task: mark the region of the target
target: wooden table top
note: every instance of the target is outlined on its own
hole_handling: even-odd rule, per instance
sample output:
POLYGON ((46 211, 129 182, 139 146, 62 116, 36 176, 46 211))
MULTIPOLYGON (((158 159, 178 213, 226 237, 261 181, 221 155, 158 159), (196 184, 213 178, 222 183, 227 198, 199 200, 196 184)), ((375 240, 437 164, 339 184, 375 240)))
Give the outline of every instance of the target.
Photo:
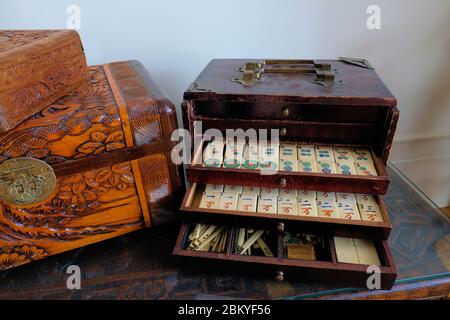
POLYGON ((389 241, 398 270, 397 283, 391 291, 371 291, 301 282, 294 283, 288 282, 279 283, 266 279, 247 277, 222 270, 213 271, 186 269, 171 255, 179 226, 174 225, 140 231, 52 257, 0 273, 0 299, 219 299, 309 299, 374 298, 429 298, 447 296, 450 290, 450 220, 404 177, 390 167, 389 172, 392 179, 389 191, 385 198, 393 228, 389 241), (67 275, 66 270, 69 265, 79 265, 82 275, 81 290, 69 290, 66 285, 67 275))

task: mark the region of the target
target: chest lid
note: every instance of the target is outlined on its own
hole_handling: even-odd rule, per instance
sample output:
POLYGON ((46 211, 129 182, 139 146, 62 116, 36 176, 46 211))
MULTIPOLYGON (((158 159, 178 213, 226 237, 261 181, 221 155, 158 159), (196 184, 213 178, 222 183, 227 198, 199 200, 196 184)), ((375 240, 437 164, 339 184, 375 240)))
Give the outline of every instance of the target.
POLYGON ((312 104, 356 105, 394 107, 397 103, 396 99, 385 85, 373 68, 366 60, 358 59, 341 58, 337 60, 267 60, 245 59, 220 59, 212 60, 183 95, 186 100, 217 100, 247 102, 294 102, 312 104))
MULTIPOLYGON (((174 106, 160 90, 140 63, 136 61, 123 61, 89 68, 90 81, 29 118, 12 130, 0 135, 0 200, 9 200, 4 194, 24 183, 15 183, 23 176, 38 181, 45 180, 41 189, 49 185, 48 181, 54 181, 54 175, 58 179, 155 155, 161 158, 152 170, 156 173, 166 170, 166 166, 172 166, 168 169, 175 172, 174 165, 165 160, 166 154, 170 152, 173 144, 169 140, 172 132, 177 126, 174 106)), ((35 196, 10 203, 35 203, 35 196)), ((38 189, 37 183, 27 183, 31 189, 38 189)), ((12 196, 14 201, 19 196, 12 196)))

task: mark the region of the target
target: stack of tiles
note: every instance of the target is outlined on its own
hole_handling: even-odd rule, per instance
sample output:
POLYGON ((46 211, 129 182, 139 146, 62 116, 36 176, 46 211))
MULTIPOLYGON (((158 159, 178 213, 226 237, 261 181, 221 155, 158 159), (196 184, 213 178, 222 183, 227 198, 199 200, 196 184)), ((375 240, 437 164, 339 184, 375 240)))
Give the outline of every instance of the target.
POLYGON ((231 140, 224 143, 224 140, 217 139, 207 144, 203 152, 203 166, 208 167, 221 167, 231 169, 259 169, 263 171, 274 172, 274 171, 295 172, 350 175, 377 176, 377 171, 375 167, 373 159, 369 150, 360 148, 336 147, 318 145, 287 143, 259 143, 251 142, 247 143, 231 140))
POLYGON ((383 222, 383 217, 378 203, 375 197, 370 195, 301 190, 270 188, 246 187, 231 185, 217 185, 207 184, 198 207, 202 209, 212 209, 227 210, 245 212, 254 212, 270 214, 290 215, 348 220, 355 220, 375 222, 383 222))

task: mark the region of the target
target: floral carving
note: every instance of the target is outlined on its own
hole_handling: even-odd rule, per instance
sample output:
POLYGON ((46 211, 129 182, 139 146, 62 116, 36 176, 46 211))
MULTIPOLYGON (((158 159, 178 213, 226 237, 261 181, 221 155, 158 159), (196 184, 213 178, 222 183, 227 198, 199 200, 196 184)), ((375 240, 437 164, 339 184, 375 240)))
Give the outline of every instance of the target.
POLYGON ((13 246, 0 248, 0 270, 3 270, 15 267, 46 256, 48 253, 43 249, 36 246, 30 245, 24 245, 22 246, 13 246))
POLYGON ((74 158, 79 158, 88 155, 92 154, 94 155, 102 153, 106 151, 110 151, 117 150, 125 148, 125 144, 122 142, 124 137, 122 130, 117 130, 107 135, 100 131, 92 132, 90 136, 91 140, 81 145, 77 150, 80 153, 74 158))
POLYGON ((122 149, 126 147, 117 106, 107 83, 106 77, 102 69, 91 69, 91 85, 77 92, 67 96, 56 102, 5 135, 0 140, 0 163, 10 158, 25 156, 44 160, 51 165, 71 159, 76 159, 105 152, 122 149), (78 146, 71 144, 71 150, 60 148, 65 138, 72 142, 74 136, 81 136, 78 146), (64 154, 59 153, 64 149, 64 154), (42 123, 47 125, 38 125, 42 123))

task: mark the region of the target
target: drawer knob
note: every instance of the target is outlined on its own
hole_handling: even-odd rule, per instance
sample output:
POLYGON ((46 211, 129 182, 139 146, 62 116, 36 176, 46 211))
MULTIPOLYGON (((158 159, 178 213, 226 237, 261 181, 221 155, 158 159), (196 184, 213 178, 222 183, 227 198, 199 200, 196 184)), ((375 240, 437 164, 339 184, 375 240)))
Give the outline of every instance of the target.
POLYGON ((283 233, 285 229, 285 224, 282 222, 281 222, 277 224, 277 230, 279 233, 283 233))
POLYGON ((278 282, 282 282, 284 279, 284 273, 281 271, 277 271, 279 272, 276 272, 275 276, 275 280, 278 282))
POLYGON ((287 182, 285 178, 281 178, 278 183, 280 188, 286 188, 287 184, 287 182))
POLYGON ((284 136, 283 137, 287 135, 287 129, 285 128, 281 128, 279 132, 280 136, 284 136))
POLYGON ((282 110, 282 114, 284 117, 288 117, 290 113, 289 109, 288 107, 284 107, 282 110))

